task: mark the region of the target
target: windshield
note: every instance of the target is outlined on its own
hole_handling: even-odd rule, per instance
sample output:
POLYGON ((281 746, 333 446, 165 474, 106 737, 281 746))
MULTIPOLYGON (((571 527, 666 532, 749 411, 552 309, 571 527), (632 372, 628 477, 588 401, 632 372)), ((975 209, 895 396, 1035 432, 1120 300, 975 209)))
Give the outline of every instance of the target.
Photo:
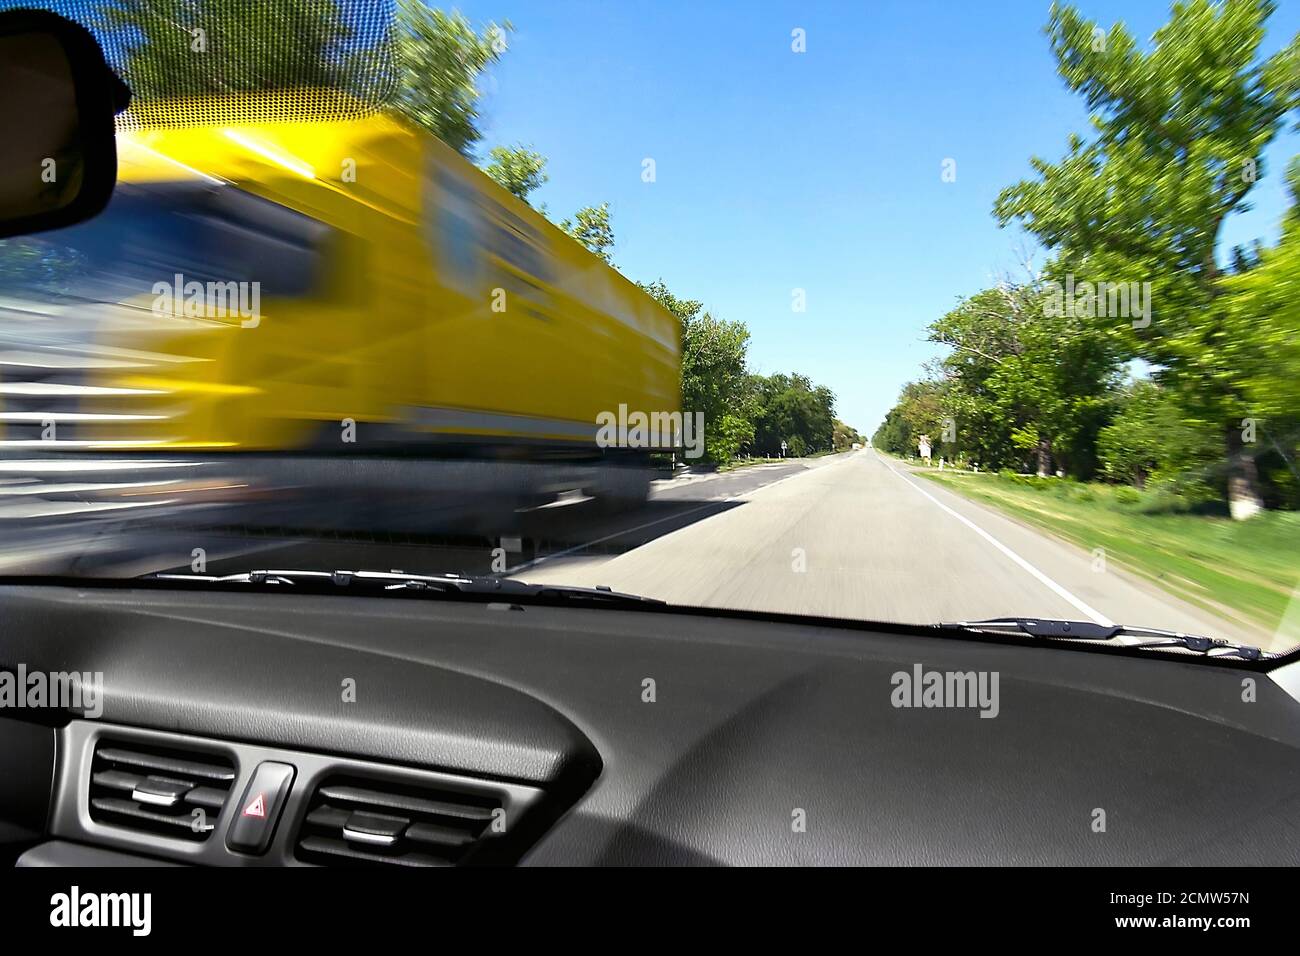
POLYGON ((1204 635, 1282 654, 1300 645, 1300 7, 1266 5, 1005 4, 996 17, 954 5, 868 4, 791 9, 739 22, 723 5, 667 5, 653 12, 500 0, 456 4, 268 1, 227 17, 229 5, 168 4, 168 17, 231 55, 182 57, 150 4, 71 3, 136 94, 119 127, 119 188, 105 213, 77 227, 0 242, 0 574, 125 578, 160 572, 221 576, 261 569, 442 573, 626 592, 684 605, 915 624, 1046 618, 1204 635), (276 43, 291 18, 302 44, 276 43))

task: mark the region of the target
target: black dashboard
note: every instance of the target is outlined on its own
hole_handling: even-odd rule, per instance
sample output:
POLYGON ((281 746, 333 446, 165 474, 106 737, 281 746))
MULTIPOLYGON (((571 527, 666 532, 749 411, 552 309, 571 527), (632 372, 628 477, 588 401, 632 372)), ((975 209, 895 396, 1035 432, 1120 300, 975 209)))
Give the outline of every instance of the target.
POLYGON ((689 612, 183 589, 15 585, 0 586, 0 669, 103 674, 102 712, 87 716, 49 708, 0 710, 0 850, 19 865, 186 863, 219 866, 499 863, 532 865, 633 864, 1075 864, 1295 864, 1300 859, 1300 716, 1295 669, 1167 655, 1143 657, 1100 649, 689 612), (996 673, 997 708, 902 706, 899 674, 996 673))

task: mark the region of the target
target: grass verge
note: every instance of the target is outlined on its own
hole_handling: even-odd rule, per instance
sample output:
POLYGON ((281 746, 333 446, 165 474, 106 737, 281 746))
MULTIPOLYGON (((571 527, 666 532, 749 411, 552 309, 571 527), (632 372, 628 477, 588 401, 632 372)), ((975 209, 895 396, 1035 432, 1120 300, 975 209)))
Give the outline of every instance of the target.
POLYGON ((774 458, 755 457, 751 458, 735 459, 718 467, 718 472, 728 472, 753 466, 762 464, 777 463, 791 459, 774 458))
POLYGON ((1089 550, 1104 548, 1106 562, 1151 581, 1172 594, 1220 616, 1237 619, 1271 634, 1278 634, 1286 618, 1286 634, 1300 642, 1300 606, 1288 612, 1300 572, 1300 512, 1266 512, 1246 521, 1195 513, 1175 499, 1127 487, 1004 474, 977 474, 923 470, 913 472, 1089 550))

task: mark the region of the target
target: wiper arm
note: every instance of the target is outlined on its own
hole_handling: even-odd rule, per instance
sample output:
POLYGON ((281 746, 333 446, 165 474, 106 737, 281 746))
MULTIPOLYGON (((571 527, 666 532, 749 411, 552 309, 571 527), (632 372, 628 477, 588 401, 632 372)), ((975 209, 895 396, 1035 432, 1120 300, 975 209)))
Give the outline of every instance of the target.
POLYGON ((435 593, 551 600, 570 603, 610 606, 627 606, 666 603, 658 599, 613 591, 604 585, 593 588, 530 583, 487 575, 464 575, 456 573, 432 575, 364 570, 317 571, 292 569, 260 569, 225 575, 209 575, 161 572, 145 575, 143 579, 221 585, 305 586, 309 588, 359 588, 369 593, 424 591, 435 593))
POLYGON ((1149 637, 1156 640, 1128 644, 1124 646, 1140 649, 1177 648, 1215 657, 1237 657, 1244 660, 1258 660, 1271 656, 1257 647, 1204 636, 1145 627, 1117 624, 1103 625, 1092 622, 1049 619, 1008 617, 984 620, 943 623, 938 627, 971 632, 1025 634, 1033 637, 1091 641, 1109 641, 1117 638, 1130 637, 1138 638, 1149 637))

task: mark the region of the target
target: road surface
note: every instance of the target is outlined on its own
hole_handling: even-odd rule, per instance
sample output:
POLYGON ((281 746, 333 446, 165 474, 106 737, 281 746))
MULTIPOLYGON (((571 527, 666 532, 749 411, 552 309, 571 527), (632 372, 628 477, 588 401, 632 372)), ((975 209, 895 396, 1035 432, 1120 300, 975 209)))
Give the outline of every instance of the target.
MULTIPOLYGON (((1115 569, 1096 570, 1089 551, 1053 538, 909 472, 906 466, 868 450, 657 481, 646 504, 611 515, 579 496, 524 510, 501 509, 488 533, 436 535, 438 495, 425 490, 440 465, 404 463, 382 471, 383 481, 415 482, 417 494, 396 495, 388 518, 426 534, 288 530, 273 526, 282 500, 254 488, 250 499, 273 521, 250 527, 254 504, 194 504, 186 499, 248 493, 251 483, 208 475, 186 478, 188 465, 124 479, 97 466, 83 474, 73 462, 54 475, 41 463, 0 463, 0 572, 129 576, 163 569, 192 570, 191 556, 201 550, 209 573, 228 573, 256 568, 364 568, 422 573, 502 573, 528 581, 604 586, 684 604, 923 623, 1015 616, 1119 622, 1217 636, 1280 651, 1295 641, 1261 632, 1244 623, 1220 619, 1115 569), (102 509, 95 487, 109 488, 120 511, 102 509)), ((370 488, 346 495, 313 493, 323 507, 368 529, 372 505, 389 497, 370 488)), ((462 484, 469 480, 454 471, 438 473, 462 484)), ((304 474, 313 469, 297 462, 290 467, 304 474)))
POLYGON ((1272 645, 1271 636, 1216 617, 1114 570, 1094 570, 1093 555, 956 495, 869 450, 811 461, 742 497, 734 505, 617 555, 575 553, 542 559, 516 573, 524 580, 589 585, 601 584, 678 603, 926 623, 1008 616, 1032 616, 1137 624, 1272 645))

